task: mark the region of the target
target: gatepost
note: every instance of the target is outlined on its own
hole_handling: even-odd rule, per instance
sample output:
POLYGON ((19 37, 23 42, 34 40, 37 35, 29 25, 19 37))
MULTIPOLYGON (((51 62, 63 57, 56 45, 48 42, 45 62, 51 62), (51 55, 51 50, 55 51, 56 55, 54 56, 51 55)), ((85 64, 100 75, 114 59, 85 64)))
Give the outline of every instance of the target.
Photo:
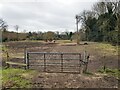
POLYGON ((88 53, 85 51, 84 51, 82 63, 81 68, 81 74, 87 72, 88 63, 89 57, 88 53))

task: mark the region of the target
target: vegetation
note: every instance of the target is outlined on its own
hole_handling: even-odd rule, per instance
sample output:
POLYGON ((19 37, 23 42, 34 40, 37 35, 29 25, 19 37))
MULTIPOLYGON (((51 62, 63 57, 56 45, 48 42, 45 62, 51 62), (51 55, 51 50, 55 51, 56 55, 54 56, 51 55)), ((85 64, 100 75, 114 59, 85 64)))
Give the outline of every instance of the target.
MULTIPOLYGON (((18 31, 20 27, 16 24, 15 27, 16 32, 12 32, 8 30, 8 26, 6 22, 2 19, 0 19, 0 34, 2 31, 2 38, 0 38, 0 39, 5 45, 0 45, 0 50, 3 51, 2 54, 3 58, 2 63, 4 62, 6 65, 6 61, 10 59, 17 62, 17 58, 20 62, 24 55, 24 47, 27 46, 28 48, 32 48, 35 52, 38 49, 43 52, 43 51, 50 52, 54 47, 53 45, 49 46, 49 44, 44 43, 41 41, 52 42, 53 40, 57 40, 57 44, 58 43, 66 44, 66 46, 58 46, 54 52, 84 52, 85 50, 91 54, 90 58, 92 59, 91 68, 97 70, 98 66, 103 66, 99 71, 100 73, 104 73, 110 75, 112 75, 120 79, 120 70, 118 69, 112 69, 107 67, 107 64, 113 64, 113 66, 115 66, 117 61, 116 56, 118 56, 118 52, 120 48, 118 45, 120 45, 120 32, 119 34, 120 28, 120 8, 119 10, 120 5, 120 1, 118 2, 107 2, 106 0, 102 0, 102 2, 98 2, 94 4, 92 10, 88 11, 89 10, 85 10, 79 14, 80 20, 82 24, 81 30, 80 28, 78 32, 70 32, 66 31, 61 33, 57 32, 47 31, 49 32, 40 32, 42 31, 36 32, 20 32, 18 31), (75 46, 71 44, 71 46, 67 45, 67 43, 75 43, 74 39, 76 40, 77 37, 79 43, 80 40, 84 41, 88 41, 99 42, 101 43, 94 43, 94 44, 87 42, 89 44, 85 45, 77 45, 75 46), (8 41, 17 41, 17 43, 15 42, 11 44, 10 43, 5 43, 8 41), (8 44, 9 46, 10 47, 5 46, 8 44), (23 41, 21 42, 18 41, 23 41)), ((2 82, 3 88, 31 88, 32 78, 38 73, 37 71, 29 70, 17 69, 11 68, 5 69, 5 66, 2 71, 2 69, 0 69, 1 70, 0 74, 2 74, 2 82)), ((93 73, 89 71, 89 72, 84 73, 85 76, 89 75, 94 76, 94 73, 93 73)), ((13 62, 12 62, 12 64, 17 64, 13 62)), ((40 80, 38 78, 34 80, 40 80)), ((117 67, 112 67, 115 68, 117 67)))
POLYGON ((84 33, 86 38, 86 40, 89 41, 104 42, 108 42, 114 45, 120 44, 120 37, 119 33, 118 33, 120 29, 119 25, 120 21, 120 15, 119 11, 120 12, 119 8, 120 2, 108 2, 104 0, 101 2, 96 3, 93 7, 93 10, 91 11, 84 10, 80 15, 81 20, 83 28, 82 26, 83 35, 84 33))
POLYGON ((50 40, 48 41, 57 40, 71 40, 72 42, 72 35, 75 33, 71 32, 64 32, 60 34, 58 33, 60 32, 56 32, 56 33, 51 31, 45 32, 30 32, 26 33, 24 32, 20 33, 18 32, 19 26, 17 25, 15 25, 15 28, 16 32, 10 31, 8 31, 8 26, 6 22, 2 19, 0 19, 0 30, 2 34, 2 40, 0 41, 4 42, 9 41, 14 41, 29 40, 43 40, 47 41, 50 40))
POLYGON ((96 46, 97 49, 102 50, 102 53, 106 55, 104 56, 108 55, 112 55, 111 54, 115 55, 119 55, 118 54, 119 49, 118 51, 119 46, 112 46, 111 44, 105 43, 98 43, 96 46))
MULTIPOLYGON (((80 20, 82 23, 82 28, 79 30, 80 40, 94 41, 97 42, 108 42, 112 44, 112 45, 116 45, 120 44, 120 36, 118 32, 119 32, 120 28, 120 11, 119 7, 120 3, 118 0, 118 2, 116 1, 108 2, 104 0, 100 1, 102 2, 97 2, 97 3, 93 5, 93 7, 91 11, 85 10, 82 12, 81 13, 78 18, 80 18, 80 20)), ((15 28, 17 32, 13 32, 7 31, 7 27, 8 27, 7 23, 2 19, 0 19, 0 30, 1 30, 3 34, 2 35, 2 40, 3 42, 8 41, 25 40, 46 40, 44 41, 50 40, 48 41, 57 40, 61 40, 59 39, 66 40, 70 40, 78 38, 76 32, 66 32, 59 34, 59 32, 50 32, 52 31, 44 32, 40 32, 18 33, 19 26, 17 25, 15 25, 15 28)))
POLYGON ((46 40, 44 41, 50 40, 48 41, 57 40, 71 40, 72 42, 72 37, 74 33, 70 32, 65 32, 61 34, 57 34, 57 33, 51 31, 45 32, 41 33, 43 32, 35 32, 21 33, 13 32, 12 30, 12 32, 5 30, 6 31, 2 31, 2 42, 11 41, 16 41, 20 40, 18 41, 25 40, 46 40))
POLYGON ((9 69, 4 69, 0 72, 2 72, 2 84, 3 88, 30 88, 31 86, 30 82, 31 83, 30 77, 31 79, 36 73, 36 72, 31 70, 27 70, 27 71, 22 69, 18 69, 8 68, 9 69))
POLYGON ((115 69, 105 68, 103 67, 97 72, 104 73, 115 76, 116 78, 120 79, 120 70, 119 69, 115 69))
MULTIPOLYGON (((26 88, 35 87, 40 88, 42 87, 47 88, 46 84, 46 82, 49 87, 55 87, 54 84, 56 85, 56 81, 58 82, 57 85, 61 86, 65 84, 64 83, 62 83, 67 81, 68 85, 70 81, 72 86, 73 85, 74 87, 74 83, 79 86, 79 83, 80 85, 82 81, 87 82, 88 77, 89 78, 89 82, 87 84, 89 85, 88 87, 94 87, 95 84, 96 86, 96 82, 99 83, 98 86, 102 86, 101 85, 101 83, 104 84, 104 86, 109 87, 108 84, 109 83, 112 83, 112 78, 111 81, 105 81, 104 80, 103 76, 101 81, 97 78, 100 78, 94 74, 94 69, 96 73, 98 69, 103 65, 101 60, 103 60, 105 63, 105 60, 108 61, 106 67, 115 68, 117 68, 117 64, 114 62, 117 62, 116 59, 112 58, 114 59, 101 59, 102 58, 101 52, 105 51, 111 56, 107 56, 105 57, 110 57, 112 56, 117 57, 113 53, 116 49, 115 47, 117 46, 111 46, 113 45, 102 43, 98 43, 88 42, 87 41, 88 45, 83 45, 69 46, 65 46, 57 45, 57 47, 52 45, 53 49, 52 49, 48 52, 52 52, 52 50, 55 52, 81 52, 81 53, 86 49, 90 54, 90 59, 92 59, 89 64, 89 68, 87 72, 81 75, 79 74, 75 74, 57 73, 44 73, 35 71, 27 70, 26 71, 22 69, 15 69, 11 68, 7 69, 3 69, 3 79, 4 77, 3 84, 3 88, 7 87, 10 88, 24 88, 26 85, 26 88), (92 82, 93 82, 93 84, 94 85, 90 85, 89 84, 92 82), (109 63, 110 65, 112 61, 112 66, 109 66, 109 63), (109 82, 106 84, 107 83, 105 83, 104 82, 109 82), (116 65, 116 67, 113 66, 116 65), (38 84, 36 83, 37 81, 38 83, 38 84), (5 78, 8 77, 10 78, 5 78), (63 84, 58 84, 61 83, 63 84), (114 50, 112 50, 113 48, 114 50), (97 58, 101 58, 99 59, 97 58), (70 74, 70 78, 69 76, 70 74), (24 84, 23 82, 24 80, 24 84), (93 57, 95 58, 92 58, 93 57), (66 79, 63 79, 64 78, 66 79)), ((43 45, 42 44, 42 42, 37 42, 33 40, 34 41, 24 41, 8 42, 4 42, 9 45, 9 51, 10 55, 11 53, 13 53, 13 56, 11 54, 11 62, 14 55, 17 58, 19 58, 17 54, 18 53, 22 52, 23 54, 23 51, 21 50, 24 45, 28 45, 28 48, 32 48, 37 51, 41 50, 42 52, 46 51, 44 49, 42 50, 34 47, 40 47, 41 45, 43 46, 43 48, 51 44, 43 43, 47 45, 43 45), (14 47, 12 48, 10 48, 10 47, 14 47), (15 47, 16 49, 14 50, 15 47), (22 51, 19 51, 20 50, 22 51)), ((57 40, 57 42, 61 44, 62 43, 70 43, 75 41, 65 40, 57 40)), ((111 77, 112 74, 115 76, 113 77, 117 77, 117 69, 112 69, 115 70, 115 73, 113 73, 111 74, 109 71, 109 75, 108 74, 108 70, 106 74, 111 77)), ((17 59, 13 62, 18 62, 19 64, 19 60, 17 59)), ((99 73, 100 76, 105 75, 103 74, 99 73)), ((53 68, 50 67, 51 71, 53 68)), ((4 50, 8 49, 6 48, 6 46, 4 50)), ((117 83, 113 82, 115 86, 115 84, 117 83)), ((39 68, 41 67, 37 67, 37 69, 39 68)), ((86 85, 86 83, 82 84, 84 85, 84 84, 86 85)), ((73 57, 74 59, 74 56, 70 56, 73 57)), ((34 62, 37 63, 38 65, 38 62, 34 62)), ((68 58, 70 57, 68 56, 67 56, 68 58)), ((81 43, 83 43, 82 41, 81 43)), ((50 46, 49 48, 51 48, 50 46)))

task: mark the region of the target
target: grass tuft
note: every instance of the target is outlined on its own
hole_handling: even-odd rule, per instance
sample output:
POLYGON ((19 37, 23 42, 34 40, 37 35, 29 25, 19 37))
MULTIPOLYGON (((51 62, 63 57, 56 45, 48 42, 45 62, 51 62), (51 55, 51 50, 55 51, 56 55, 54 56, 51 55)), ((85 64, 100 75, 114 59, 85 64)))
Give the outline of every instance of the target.
POLYGON ((105 71, 102 67, 99 71, 98 69, 98 72, 103 73, 109 74, 110 75, 115 76, 115 77, 120 79, 120 70, 118 69, 114 69, 106 68, 105 71))
POLYGON ((3 88, 30 88, 31 86, 30 82, 31 83, 29 76, 28 78, 27 76, 27 78, 22 75, 28 73, 30 75, 34 75, 35 72, 30 70, 17 69, 9 68, 7 69, 3 69, 2 72, 2 78, 3 88))

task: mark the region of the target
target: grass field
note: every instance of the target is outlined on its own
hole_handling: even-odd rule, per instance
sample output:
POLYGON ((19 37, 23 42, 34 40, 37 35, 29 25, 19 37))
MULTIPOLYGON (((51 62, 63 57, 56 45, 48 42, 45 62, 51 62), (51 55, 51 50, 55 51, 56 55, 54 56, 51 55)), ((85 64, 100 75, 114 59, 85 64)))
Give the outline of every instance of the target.
POLYGON ((48 43, 41 41, 27 41, 13 42, 9 42, 3 43, 3 47, 1 49, 3 50, 3 57, 2 62, 3 60, 3 66, 5 65, 6 55, 6 54, 4 51, 7 51, 9 55, 9 59, 7 60, 14 62, 19 62, 23 63, 24 61, 24 47, 27 47, 27 50, 30 51, 50 52, 71 52, 82 53, 85 51, 90 54, 90 60, 88 66, 88 72, 85 74, 81 74, 61 73, 48 73, 42 72, 35 70, 25 70, 20 67, 11 68, 5 69, 5 67, 2 71, 2 78, 3 82, 2 86, 5 88, 17 88, 15 87, 28 88, 32 87, 39 88, 77 88, 75 87, 83 88, 87 88, 85 87, 92 88, 99 87, 104 88, 108 87, 107 88, 111 87, 111 88, 119 86, 117 82, 120 72, 118 69, 118 48, 117 46, 113 46, 109 44, 103 43, 92 42, 88 42, 87 41, 88 45, 84 45, 84 42, 80 42, 80 45, 76 45, 74 41, 63 40, 59 40, 55 42, 57 43, 48 43), (104 71, 103 66, 106 65, 106 69, 104 71))

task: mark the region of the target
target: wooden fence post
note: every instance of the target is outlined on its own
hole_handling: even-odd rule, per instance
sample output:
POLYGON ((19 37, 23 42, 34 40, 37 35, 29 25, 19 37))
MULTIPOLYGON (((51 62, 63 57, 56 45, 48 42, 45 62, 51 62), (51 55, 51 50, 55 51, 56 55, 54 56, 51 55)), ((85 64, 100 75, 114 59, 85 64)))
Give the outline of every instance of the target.
POLYGON ((29 69, 29 52, 28 54, 27 50, 25 46, 24 52, 25 56, 24 57, 24 63, 28 65, 24 68, 26 69, 29 69))
MULTIPOLYGON (((8 45, 5 45, 5 46, 7 50, 5 50, 6 56, 6 61, 9 61, 10 58, 9 57, 8 49, 8 45)), ((11 65, 7 64, 7 68, 11 67, 9 66, 11 65)))
POLYGON ((86 73, 87 71, 88 64, 89 56, 89 54, 88 56, 86 50, 84 53, 84 68, 83 73, 86 73))
MULTIPOLYGON (((26 55, 27 57, 26 53, 27 55, 26 47, 24 47, 24 64, 26 64, 26 55)), ((26 65, 24 68, 27 69, 26 65)))
POLYGON ((46 61, 45 52, 44 55, 44 73, 46 70, 46 61))
POLYGON ((81 61, 81 54, 79 54, 79 73, 80 73, 81 61))
POLYGON ((29 69, 29 53, 27 52, 26 65, 27 63, 27 69, 29 69))
POLYGON ((61 72, 63 72, 63 54, 61 54, 61 72))
POLYGON ((106 72, 106 64, 105 60, 106 62, 105 58, 106 58, 104 54, 103 59, 104 60, 103 63, 104 63, 103 68, 104 72, 106 72))

